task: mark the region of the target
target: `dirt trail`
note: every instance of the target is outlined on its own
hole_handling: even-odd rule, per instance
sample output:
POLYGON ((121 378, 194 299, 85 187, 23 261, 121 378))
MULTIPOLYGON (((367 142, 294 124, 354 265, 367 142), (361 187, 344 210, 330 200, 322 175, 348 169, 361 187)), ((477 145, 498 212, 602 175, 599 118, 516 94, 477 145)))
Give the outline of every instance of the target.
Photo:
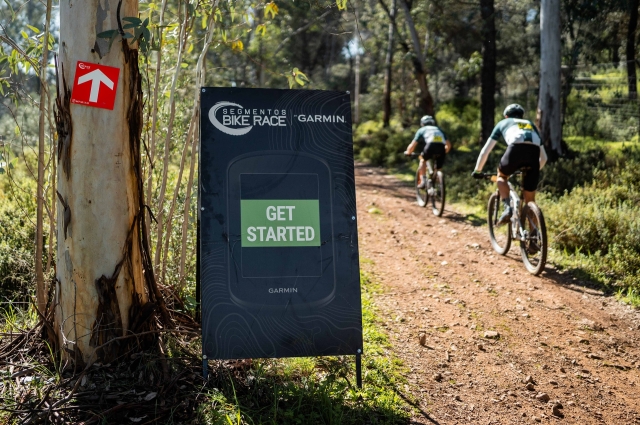
POLYGON ((518 246, 514 246, 505 258, 491 250, 486 227, 472 225, 465 217, 448 208, 442 218, 435 217, 430 210, 417 207, 412 189, 378 168, 357 165, 356 171, 361 256, 363 268, 375 276, 386 290, 374 300, 381 313, 381 324, 391 336, 394 351, 407 368, 408 385, 401 392, 413 394, 418 403, 412 423, 421 424, 514 424, 518 423, 617 424, 640 423, 640 356, 638 345, 640 314, 548 265, 540 278, 527 273, 520 259, 518 246), (485 337, 486 331, 496 331, 500 336, 493 338, 485 337), (425 346, 418 343, 421 332, 426 334, 425 346), (532 377, 528 390, 526 377, 532 377))

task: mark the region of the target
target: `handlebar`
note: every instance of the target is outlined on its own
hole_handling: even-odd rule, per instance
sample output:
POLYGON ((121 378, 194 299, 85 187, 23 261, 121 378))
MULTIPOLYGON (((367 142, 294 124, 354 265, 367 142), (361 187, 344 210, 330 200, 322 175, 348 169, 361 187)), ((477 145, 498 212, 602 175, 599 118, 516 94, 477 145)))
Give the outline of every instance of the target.
MULTIPOLYGON (((497 173, 477 173, 479 174, 475 174, 472 176, 476 179, 484 179, 489 180, 493 182, 497 182, 497 173)), ((523 171, 517 171, 510 176, 521 175, 523 171)))
POLYGON ((420 154, 418 153, 413 152, 410 154, 406 154, 405 152, 405 156, 412 158, 416 158, 420 156, 420 154))

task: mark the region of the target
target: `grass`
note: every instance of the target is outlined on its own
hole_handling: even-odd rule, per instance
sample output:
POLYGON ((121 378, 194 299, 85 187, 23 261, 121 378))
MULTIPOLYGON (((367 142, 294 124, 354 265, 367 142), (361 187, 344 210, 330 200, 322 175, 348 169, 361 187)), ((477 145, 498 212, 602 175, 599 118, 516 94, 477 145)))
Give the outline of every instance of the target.
POLYGON ((312 358, 266 359, 255 360, 246 372, 234 375, 226 369, 217 369, 214 379, 214 387, 206 393, 207 402, 201 404, 198 424, 332 424, 401 424, 409 421, 411 397, 398 391, 406 382, 402 375, 404 370, 401 362, 391 354, 391 347, 388 336, 382 331, 373 303, 373 296, 381 291, 380 286, 373 281, 369 275, 362 274, 364 346, 363 365, 363 390, 357 389, 356 384, 354 356, 312 358))
MULTIPOLYGON (((163 380, 162 362, 159 354, 151 351, 135 352, 125 355, 122 362, 92 366, 74 397, 60 407, 69 422, 87 420, 87 415, 106 423, 124 423, 139 417, 161 424, 190 423, 218 425, 279 424, 407 424, 416 401, 405 390, 408 384, 404 376, 407 372, 399 359, 393 355, 391 343, 373 304, 373 299, 382 289, 368 274, 362 274, 362 287, 364 354, 362 358, 363 389, 356 387, 355 356, 264 359, 243 362, 227 361, 215 363, 209 381, 205 386, 200 378, 199 339, 188 342, 170 334, 164 337, 170 377, 163 380), (121 403, 129 403, 132 407, 128 410, 111 411, 121 403)), ((61 366, 45 343, 36 337, 36 345, 21 349, 20 360, 12 360, 0 367, 0 423, 17 423, 26 418, 10 411, 24 412, 48 398, 49 404, 66 397, 75 381, 72 369, 61 373, 61 366)), ((10 306, 0 311, 0 332, 23 333, 35 326, 36 318, 31 309, 22 310, 10 306)), ((364 258, 363 263, 372 263, 364 258)))

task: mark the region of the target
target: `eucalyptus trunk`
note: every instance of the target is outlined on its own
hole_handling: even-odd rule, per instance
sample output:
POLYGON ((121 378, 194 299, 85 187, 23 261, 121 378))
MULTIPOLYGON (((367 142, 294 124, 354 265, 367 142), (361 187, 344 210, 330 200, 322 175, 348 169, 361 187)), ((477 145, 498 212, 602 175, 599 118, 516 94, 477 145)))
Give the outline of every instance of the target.
MULTIPOLYGON (((387 49, 385 58, 384 75, 383 102, 383 126, 388 127, 390 122, 391 112, 391 95, 392 75, 392 71, 394 48, 394 27, 391 21, 388 26, 388 36, 387 49)), ((392 3, 390 11, 391 19, 395 19, 396 9, 397 9, 396 0, 392 0, 392 3)))
POLYGON ((56 103, 56 123, 58 134, 58 211, 57 282, 55 290, 55 330, 63 359, 70 358, 81 364, 98 360, 108 362, 118 357, 127 346, 123 341, 111 345, 113 341, 153 327, 152 313, 158 306, 167 325, 171 323, 154 279, 147 241, 142 231, 145 220, 140 159, 140 139, 142 124, 142 94, 137 51, 119 36, 109 49, 107 42, 96 38, 96 33, 119 28, 118 17, 138 17, 138 0, 97 0, 85 0, 80 8, 70 2, 60 2, 60 46, 58 70, 58 95, 56 103), (103 109, 70 103, 70 83, 74 81, 76 65, 79 60, 120 68, 114 110, 103 109))
POLYGON ((482 138, 481 143, 489 138, 494 127, 495 109, 496 73, 496 38, 495 17, 494 0, 481 0, 480 5, 483 22, 482 35, 483 33, 483 60, 481 74, 481 128, 482 138))
POLYGON ((540 27, 541 46, 540 77, 540 89, 538 102, 537 119, 542 139, 552 160, 562 154, 561 142, 562 130, 560 101, 561 91, 561 64, 560 9, 560 0, 541 0, 540 27))
POLYGON ((636 50, 635 46, 636 40, 636 33, 638 17, 638 0, 629 0, 629 21, 628 26, 626 47, 628 87, 628 93, 629 99, 636 99, 637 97, 636 57, 636 50))
POLYGON ((427 73, 424 56, 423 55, 414 21, 411 15, 407 0, 399 0, 404 12, 406 21, 413 47, 413 56, 414 74, 420 90, 419 99, 419 108, 422 114, 435 115, 434 103, 428 87, 427 73))
POLYGON ((45 167, 45 118, 46 110, 45 106, 48 95, 47 88, 47 80, 46 76, 47 70, 49 48, 49 24, 51 16, 51 0, 47 0, 43 55, 40 70, 40 93, 39 118, 38 170, 36 221, 36 244, 35 261, 36 283, 36 303, 39 311, 44 314, 46 306, 43 258, 44 213, 45 193, 44 187, 45 167))

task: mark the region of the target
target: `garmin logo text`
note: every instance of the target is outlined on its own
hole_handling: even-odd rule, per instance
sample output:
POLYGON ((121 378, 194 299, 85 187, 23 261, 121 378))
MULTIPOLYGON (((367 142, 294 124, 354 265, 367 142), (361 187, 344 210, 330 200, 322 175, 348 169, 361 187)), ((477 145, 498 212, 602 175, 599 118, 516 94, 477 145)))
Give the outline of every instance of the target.
POLYGON ((304 115, 297 115, 298 122, 314 123, 345 123, 345 116, 329 115, 304 115))
POLYGON ((296 293, 298 292, 298 288, 269 288, 269 290, 268 290, 270 294, 283 293, 296 293))
POLYGON ((215 104, 209 111, 208 117, 211 123, 219 130, 229 135, 240 136, 247 134, 255 126, 286 127, 286 110, 282 109, 247 109, 238 104, 226 101, 222 101, 215 104))

